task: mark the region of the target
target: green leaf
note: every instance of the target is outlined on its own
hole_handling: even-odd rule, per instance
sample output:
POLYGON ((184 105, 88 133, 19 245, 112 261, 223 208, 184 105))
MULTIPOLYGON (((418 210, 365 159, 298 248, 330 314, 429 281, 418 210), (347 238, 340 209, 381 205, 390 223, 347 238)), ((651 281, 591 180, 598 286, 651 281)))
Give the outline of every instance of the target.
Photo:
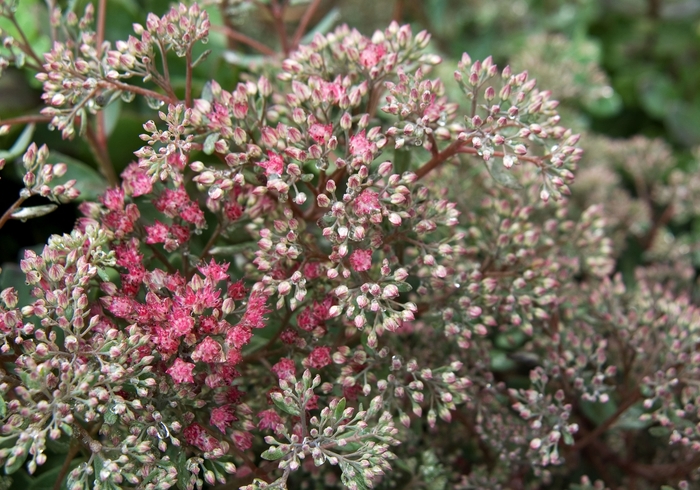
POLYGON ((395 151, 394 166, 394 171, 399 174, 402 174, 410 169, 410 165, 411 161, 412 151, 404 149, 399 149, 395 151))
POLYGON ((7 413, 7 405, 1 393, 0 396, 0 419, 4 419, 6 417, 7 413))
POLYGON ((212 247, 208 254, 215 255, 223 255, 230 256, 238 254, 249 250, 253 250, 256 246, 256 243, 251 241, 233 245, 228 245, 212 247))
POLYGON ((285 403, 283 397, 271 396, 272 400, 275 405, 281 410, 291 415, 295 416, 299 416, 300 414, 299 408, 293 405, 285 403))
POLYGON ((663 438, 667 438, 669 437, 671 433, 671 429, 670 429, 666 427, 658 426, 653 426, 655 427, 650 427, 648 430, 649 434, 653 436, 654 437, 663 438))
POLYGON ((605 403, 585 401, 581 401, 580 406, 582 412, 597 425, 600 425, 609 419, 617 410, 617 404, 612 400, 605 403))
POLYGON ((24 222, 29 219, 40 217, 47 215, 56 210, 59 207, 55 204, 50 204, 46 205, 42 205, 26 207, 21 207, 16 210, 12 212, 11 217, 24 222))
POLYGON ((409 292, 413 289, 411 285, 409 283, 405 282, 401 282, 399 283, 395 283, 396 287, 397 287, 398 291, 402 293, 409 292))
POLYGON ((108 186, 106 179, 98 172, 87 164, 61 153, 52 151, 47 159, 47 163, 55 164, 58 163, 65 163, 68 168, 65 174, 61 177, 54 178, 51 183, 53 185, 63 184, 70 180, 76 179, 75 188, 81 192, 76 201, 97 201, 100 196, 104 193, 108 186))
POLYGON ((115 404, 111 403, 107 408, 103 416, 104 422, 105 424, 110 425, 114 425, 118 420, 118 416, 113 410, 115 404))
MULTIPOLYGON (((42 473, 38 476, 32 479, 30 484, 27 490, 44 490, 53 488, 58 479, 62 469, 62 465, 58 464, 56 467, 42 473)), ((71 461, 69 467, 69 472, 85 461, 85 458, 78 458, 71 461)), ((62 489, 66 489, 67 478, 64 478, 60 488, 62 489)))
POLYGON ((115 101, 112 102, 103 109, 104 114, 105 132, 107 136, 111 135, 116 127, 120 117, 121 113, 122 106, 122 102, 121 98, 117 97, 115 101))
POLYGON ((341 420, 343 416, 343 413, 346 407, 346 399, 342 397, 339 401, 337 406, 334 412, 334 419, 337 420, 341 420))
POLYGON ((4 468, 6 474, 11 474, 17 471, 23 465, 27 458, 29 449, 34 439, 31 439, 24 444, 24 451, 23 455, 18 457, 13 460, 12 458, 8 458, 5 463, 4 468))
POLYGON ((212 50, 208 49, 198 56, 196 60, 193 61, 191 66, 194 68, 200 63, 205 60, 211 54, 212 50))
POLYGON ((272 447, 262 453, 261 456, 262 458, 270 461, 274 461, 280 459, 288 453, 277 447, 272 447))
POLYGON ((31 142, 35 126, 34 124, 28 124, 13 145, 9 150, 0 150, 0 159, 4 159, 8 160, 13 159, 22 155, 31 142))
POLYGON ((608 117, 617 114, 622 107, 622 98, 616 92, 612 92, 609 96, 602 96, 589 101, 585 103, 586 109, 592 114, 598 117, 608 117))
POLYGON ((517 190, 522 188, 522 186, 512 174, 505 167, 501 159, 492 159, 490 162, 486 162, 486 166, 491 176, 496 182, 504 187, 517 190))
POLYGON ((208 135, 203 145, 203 150, 205 154, 210 155, 214 153, 215 149, 215 145, 218 140, 220 135, 217 133, 215 133, 208 135))

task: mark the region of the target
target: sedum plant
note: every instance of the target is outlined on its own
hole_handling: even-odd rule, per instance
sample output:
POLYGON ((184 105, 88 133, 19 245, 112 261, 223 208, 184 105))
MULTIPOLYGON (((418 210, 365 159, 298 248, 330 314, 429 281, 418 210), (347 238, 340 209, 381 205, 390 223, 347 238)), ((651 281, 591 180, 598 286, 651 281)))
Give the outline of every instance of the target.
MULTIPOLYGON (((287 1, 226 2, 217 6, 227 16, 262 8, 276 27, 280 52, 235 30, 231 18, 220 28, 232 40, 263 52, 265 58, 240 72, 236 85, 211 80, 197 87, 193 74, 212 28, 207 7, 195 3, 174 5, 165 15, 149 14, 126 40, 105 41, 105 1, 80 13, 48 1, 53 45, 40 55, 23 36, 5 36, 3 64, 37 71, 45 106, 38 116, 0 122, 5 131, 26 122, 46 123, 67 139, 85 139, 110 186, 97 201, 80 203, 81 217, 69 234, 51 237, 41 253, 27 249, 19 266, 32 290, 28 299, 11 287, 0 292, 0 341, 4 370, 0 384, 0 458, 10 479, 23 471, 41 476, 44 466, 56 460, 55 488, 302 488, 576 488, 693 486, 700 461, 700 401, 699 313, 684 282, 665 269, 642 268, 631 286, 617 274, 620 235, 630 230, 653 245, 659 231, 634 228, 634 196, 620 195, 627 207, 614 214, 609 202, 597 203, 570 190, 583 153, 577 135, 558 114, 558 102, 526 73, 462 55, 451 82, 432 76, 441 59, 429 49, 430 35, 395 22, 368 37, 344 25, 300 43, 320 2, 311 2, 292 33, 284 21, 287 1), (133 147, 135 159, 117 176, 108 156, 104 112, 110 104, 144 98, 152 111, 133 147), (184 87, 174 84, 174 58, 183 69, 184 87)), ((51 211, 23 205, 36 193, 60 203, 77 197, 79 182, 55 183, 71 165, 48 163, 49 150, 32 144, 23 155, 25 188, 0 223, 51 211)), ((693 212, 685 196, 693 187, 676 174, 654 188, 647 213, 655 214, 658 203, 693 212)), ((640 142, 599 147, 603 163, 638 150, 654 170, 654 155, 640 142)), ((13 22, 19 4, 1 0, 2 15, 13 22)), ((633 156, 619 163, 645 185, 633 156)))

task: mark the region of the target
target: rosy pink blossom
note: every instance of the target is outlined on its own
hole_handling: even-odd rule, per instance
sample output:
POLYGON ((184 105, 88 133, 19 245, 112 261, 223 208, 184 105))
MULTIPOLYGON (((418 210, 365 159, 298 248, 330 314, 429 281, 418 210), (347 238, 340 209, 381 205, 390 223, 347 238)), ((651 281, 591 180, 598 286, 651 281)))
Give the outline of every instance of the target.
POLYGON ((349 148, 352 155, 357 156, 361 156, 368 152, 372 151, 372 143, 366 138, 364 129, 350 138, 349 148))
POLYGON ((318 143, 323 143, 327 141, 332 135, 333 131, 333 125, 331 124, 324 125, 317 123, 310 125, 309 132, 310 136, 318 143))
POLYGON ((382 209, 378 197, 378 193, 369 189, 364 189, 356 198, 354 202, 354 210, 357 215, 366 215, 382 209))
POLYGON ((260 419, 258 423, 258 428, 262 430, 268 429, 275 430, 278 425, 282 422, 281 418, 277 412, 273 409, 269 409, 258 413, 257 416, 260 419))
POLYGON ((331 363, 330 347, 316 347, 311 352, 306 360, 307 366, 318 369, 325 367, 331 363))
POLYGON ((232 422, 238 420, 236 416, 233 413, 231 405, 225 405, 225 406, 213 408, 210 415, 210 424, 218 428, 222 433, 226 433, 226 428, 230 426, 232 422))
POLYGON ((358 272, 366 271, 370 269, 372 265, 372 250, 366 250, 356 249, 351 255, 349 259, 350 264, 353 269, 358 272))
POLYGON ((284 162, 281 156, 276 153, 272 151, 268 151, 268 160, 262 161, 257 164, 264 169, 267 176, 273 175, 274 174, 281 175, 283 171, 284 167, 284 162))
POLYGON ((207 337, 199 343, 191 355, 191 359, 194 361, 201 361, 209 363, 214 362, 223 362, 225 359, 221 345, 216 341, 210 337, 207 337))
POLYGON ((195 365, 191 363, 188 363, 179 358, 176 358, 172 366, 166 370, 166 373, 170 375, 176 384, 187 383, 193 383, 194 381, 192 373, 195 367, 195 365))
POLYGON ((360 63, 366 68, 371 68, 377 65, 384 56, 386 52, 386 50, 383 45, 370 43, 364 49, 360 54, 360 63))
POLYGON ((147 236, 145 242, 148 244, 163 243, 167 240, 168 236, 168 229, 167 225, 156 220, 154 224, 149 226, 145 226, 147 236))
POLYGON ((186 428, 183 432, 184 439, 187 443, 205 452, 209 452, 220 447, 219 442, 212 435, 208 433, 204 427, 197 423, 193 423, 186 428))
POLYGON ((288 358, 281 358, 276 364, 272 366, 272 371, 276 374, 279 379, 286 379, 291 376, 294 376, 296 372, 295 364, 293 360, 288 358))

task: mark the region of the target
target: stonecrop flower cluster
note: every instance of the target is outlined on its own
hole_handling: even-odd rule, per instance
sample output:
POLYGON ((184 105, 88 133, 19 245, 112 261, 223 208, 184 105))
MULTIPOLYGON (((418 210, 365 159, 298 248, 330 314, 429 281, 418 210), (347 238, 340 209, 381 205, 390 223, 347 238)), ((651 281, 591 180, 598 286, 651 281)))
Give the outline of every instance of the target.
MULTIPOLYGON (((174 5, 163 17, 151 13, 127 40, 107 41, 90 4, 81 17, 52 3, 51 23, 68 25, 41 59, 30 60, 43 86, 44 118, 67 139, 86 135, 100 155, 100 111, 114 101, 146 97, 154 112, 134 146, 135 158, 96 202, 82 202, 74 231, 51 238, 40 254, 28 250, 20 264, 33 297, 23 304, 13 287, 0 291, 0 341, 4 370, 0 385, 0 459, 7 473, 41 471, 48 458, 63 458, 67 488, 198 488, 226 483, 231 488, 535 488, 577 480, 570 488, 604 488, 572 468, 582 459, 593 462, 592 474, 624 485, 628 476, 690 489, 700 462, 700 314, 682 281, 667 269, 640 269, 636 285, 624 284, 616 271, 618 233, 631 227, 629 216, 611 219, 609 205, 569 196, 583 155, 578 135, 557 112, 559 103, 526 72, 463 55, 450 82, 432 76, 441 59, 428 50, 431 35, 394 23, 368 37, 345 25, 298 46, 299 37, 282 39, 284 53, 240 75, 238 84, 226 87, 212 79, 197 93, 191 83, 194 53, 211 28, 207 10, 196 3, 174 5), (664 441, 649 447, 660 469, 631 460, 624 441, 633 432, 651 432, 664 441), (171 85, 167 55, 185 59, 187 86, 182 94, 171 85), (448 98, 447 83, 461 90, 461 99, 448 98), (602 457, 619 470, 598 469, 602 457)), ((2 220, 32 217, 23 201, 36 193, 59 202, 78 197, 74 182, 51 186, 52 177, 65 174, 66 164, 45 164, 48 149, 31 146, 23 156, 26 189, 2 220)), ((680 176, 653 195, 681 209, 680 176)), ((19 64, 26 41, 5 37, 5 64, 19 64)), ((287 2, 264 3, 276 19, 287 2)), ((14 2, 1 0, 3 14, 12 18, 14 2)))

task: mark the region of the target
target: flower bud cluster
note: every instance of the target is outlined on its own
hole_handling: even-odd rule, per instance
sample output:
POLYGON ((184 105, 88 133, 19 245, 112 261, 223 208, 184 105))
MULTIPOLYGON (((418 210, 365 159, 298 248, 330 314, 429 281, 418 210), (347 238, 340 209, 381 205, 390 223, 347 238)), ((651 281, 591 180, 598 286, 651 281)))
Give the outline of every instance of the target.
MULTIPOLYGON (((206 43, 210 24, 207 13, 195 2, 189 8, 184 4, 174 7, 162 18, 150 13, 145 26, 134 24, 134 31, 139 38, 131 35, 127 41, 117 41, 113 50, 111 43, 106 41, 99 45, 97 33, 90 29, 94 16, 94 6, 88 4, 77 34, 63 42, 55 42, 50 52, 45 55, 44 71, 37 74, 37 79, 43 83, 44 93, 42 97, 46 104, 41 113, 52 117, 52 126, 61 131, 64 138, 72 138, 76 131, 75 125, 79 122, 79 133, 83 133, 87 125, 87 116, 102 109, 120 97, 127 102, 133 100, 135 93, 147 93, 122 81, 137 76, 147 82, 151 81, 170 94, 166 97, 152 91, 147 97, 148 105, 156 109, 163 105, 163 100, 171 100, 172 89, 167 71, 162 75, 156 66, 156 48, 163 59, 170 50, 180 57, 191 55, 193 45, 199 41, 206 43)), ((163 65, 167 67, 167 61, 162 59, 163 65)))
POLYGON ((393 138, 397 149, 401 148, 405 145, 414 146, 422 146, 427 143, 426 148, 430 150, 434 148, 433 138, 440 140, 450 140, 456 135, 466 130, 466 126, 453 123, 459 106, 455 103, 449 102, 445 95, 444 83, 439 79, 425 80, 423 71, 420 67, 411 78, 400 69, 398 75, 398 83, 386 82, 387 89, 391 95, 386 97, 387 104, 380 109, 385 112, 397 116, 400 124, 389 128, 386 132, 386 136, 393 138))
MULTIPOLYGON (((285 470, 281 480, 285 482, 289 474, 300 468, 302 459, 311 456, 316 467, 328 463, 341 468, 341 482, 349 488, 367 488, 391 469, 390 462, 396 457, 388 448, 400 442, 393 437, 399 432, 393 425, 393 418, 391 414, 382 410, 382 399, 378 396, 371 401, 367 410, 356 411, 353 407, 347 407, 345 398, 335 398, 315 416, 308 420, 308 436, 302 439, 295 433, 290 434, 285 428, 281 428, 281 435, 287 442, 281 442, 271 436, 266 436, 265 441, 271 447, 263 453, 262 457, 269 460, 280 460, 279 468, 285 470)), ((322 379, 317 375, 312 381, 311 374, 307 369, 299 382, 293 377, 280 381, 281 392, 273 393, 272 400, 279 410, 291 415, 305 414, 309 401, 314 397, 314 389, 320 385, 322 379)))
MULTIPOLYGON (((45 144, 38 148, 33 142, 22 156, 22 162, 25 172, 23 178, 24 188, 19 194, 25 198, 35 195, 45 197, 57 203, 65 203, 77 198, 81 192, 75 187, 76 181, 72 179, 60 184, 53 183, 53 179, 63 177, 68 169, 67 164, 63 163, 52 164, 46 163, 49 155, 49 151, 45 144)), ((31 208, 23 208, 24 214, 17 210, 13 215, 19 219, 27 219, 30 215, 31 208)))
POLYGON ((551 92, 536 90, 536 79, 530 79, 527 72, 512 75, 510 67, 505 67, 497 78, 498 70, 490 57, 482 61, 472 62, 471 58, 465 53, 455 74, 455 78, 468 98, 472 101, 472 114, 464 117, 467 130, 457 135, 458 139, 470 142, 470 152, 475 152, 487 163, 493 177, 505 185, 511 180, 506 172, 515 164, 526 162, 535 164, 540 173, 540 198, 546 202, 551 197, 557 200, 570 194, 569 185, 573 182, 574 174, 583 151, 576 146, 580 136, 559 124, 561 119, 556 109, 560 103, 550 99, 551 92))

